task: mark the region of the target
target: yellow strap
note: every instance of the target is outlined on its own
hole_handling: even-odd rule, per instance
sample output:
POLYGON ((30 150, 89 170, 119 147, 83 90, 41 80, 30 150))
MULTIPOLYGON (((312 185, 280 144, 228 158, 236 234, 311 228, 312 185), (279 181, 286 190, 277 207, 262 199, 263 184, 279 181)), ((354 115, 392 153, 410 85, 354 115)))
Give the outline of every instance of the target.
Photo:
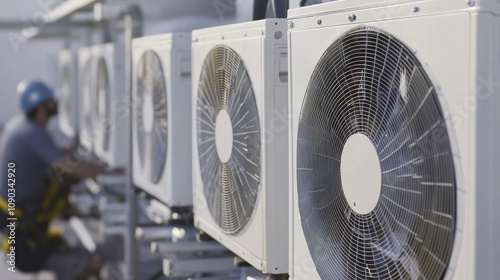
POLYGON ((67 203, 67 201, 65 197, 61 197, 56 201, 55 205, 51 208, 49 212, 41 214, 38 214, 36 219, 38 223, 43 223, 51 221, 54 218, 64 209, 67 203))
POLYGON ((63 236, 63 230, 60 228, 56 227, 52 227, 50 228, 49 228, 46 234, 49 237, 54 237, 63 236))
MULTIPOLYGON (((55 238, 59 237, 62 238, 63 234, 63 233, 62 229, 53 227, 55 228, 49 228, 47 232, 46 233, 46 237, 49 238, 55 238)), ((8 243, 8 236, 4 236, 2 239, 1 243, 2 251, 9 254, 10 250, 11 244, 8 243)), ((27 240, 29 248, 33 250, 37 249, 36 248, 36 243, 32 240, 27 240)))
MULTIPOLYGON (((59 193, 59 186, 57 180, 53 179, 50 182, 47 195, 43 199, 41 203, 41 213, 37 214, 36 221, 40 223, 45 223, 50 221, 58 215, 65 207, 67 203, 67 197, 68 196, 64 195, 58 198, 56 197, 59 193)), ((0 211, 4 212, 7 216, 11 216, 8 207, 8 203, 4 198, 0 196, 0 211)), ((13 210, 15 218, 22 218, 24 215, 23 211, 18 206, 13 210)))
POLYGON ((9 253, 10 249, 10 244, 8 244, 8 238, 6 235, 2 240, 2 251, 6 253, 9 253))
POLYGON ((36 221, 40 223, 45 223, 50 221, 58 215, 65 207, 67 203, 67 195, 62 195, 59 197, 56 196, 60 195, 60 187, 56 179, 52 178, 50 181, 47 194, 42 201, 41 206, 41 212, 36 217, 36 221))
MULTIPOLYGON (((49 184, 49 186, 47 194, 42 201, 40 205, 41 207, 41 213, 37 214, 36 219, 37 223, 45 223, 49 222, 55 217, 63 210, 67 203, 67 195, 62 195, 58 198, 59 192, 59 186, 56 180, 52 179, 49 184)), ((0 196, 0 211, 3 211, 7 216, 11 216, 8 207, 8 203, 4 198, 0 196)), ((8 235, 1 239, 1 248, 5 253, 9 253, 11 245, 8 242, 8 235)), ((61 230, 50 228, 46 233, 47 238, 62 236, 61 230)), ((14 214, 14 217, 19 218, 23 217, 24 215, 23 211, 18 207, 13 210, 14 214)), ((29 239, 27 242, 28 247, 32 250, 36 249, 36 244, 33 240, 29 239)))
POLYGON ((41 206, 43 210, 47 209, 54 198, 57 195, 58 191, 58 185, 52 179, 49 184, 47 195, 43 198, 41 205, 41 206))

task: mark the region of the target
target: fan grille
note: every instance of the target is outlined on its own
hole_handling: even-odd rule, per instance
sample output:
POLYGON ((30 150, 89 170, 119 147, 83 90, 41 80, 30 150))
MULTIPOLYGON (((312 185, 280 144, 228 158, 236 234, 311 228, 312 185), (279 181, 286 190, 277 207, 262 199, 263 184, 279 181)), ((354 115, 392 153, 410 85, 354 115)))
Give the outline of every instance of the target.
POLYGON ((154 183, 158 183, 162 177, 166 164, 168 141, 168 113, 166 83, 164 77, 164 73, 160 58, 154 51, 146 51, 142 56, 139 63, 138 68, 136 95, 138 101, 137 112, 137 126, 136 137, 142 170, 146 178, 154 183), (146 114, 152 114, 152 128, 147 128, 144 126, 146 114), (154 112, 147 112, 151 110, 154 112))
POLYGON ((61 68, 62 73, 61 78, 61 102, 63 106, 63 111, 64 116, 68 118, 71 114, 73 107, 72 109, 71 94, 71 66, 69 61, 64 61, 61 68))
POLYGON ((81 81, 81 99, 80 99, 82 106, 83 122, 82 127, 83 125, 83 135, 81 136, 88 139, 81 139, 85 141, 90 141, 90 134, 92 130, 93 122, 92 118, 91 99, 92 99, 91 92, 91 61, 89 60, 85 63, 83 75, 81 81))
POLYGON ((446 125, 435 89, 425 71, 409 48, 392 36, 384 32, 368 28, 360 28, 347 33, 328 48, 319 61, 309 82, 299 121, 297 149, 297 177, 298 201, 303 231, 312 257, 318 272, 323 279, 441 279, 446 271, 451 255, 455 231, 456 203, 456 186, 454 165, 446 125), (340 167, 343 148, 348 138, 355 134, 362 134, 369 138, 377 151, 382 172, 382 186, 379 200, 374 210, 367 214, 360 215, 350 207, 343 192, 340 167))
POLYGON ((201 73, 197 101, 197 135, 199 159, 205 196, 210 213, 223 232, 229 234, 235 234, 241 231, 249 221, 254 211, 259 189, 260 177, 260 130, 258 114, 255 97, 250 78, 243 62, 235 51, 225 46, 216 46, 209 53, 205 59, 201 73), (232 151, 228 162, 222 162, 218 156, 216 146, 216 137, 224 137, 228 135, 216 135, 216 119, 221 110, 225 110, 229 114, 233 132, 232 151))
POLYGON ((99 58, 97 66, 97 73, 96 90, 94 91, 95 97, 96 106, 95 107, 97 119, 96 120, 96 126, 99 130, 99 137, 97 137, 98 145, 105 151, 107 151, 109 147, 109 141, 112 123, 111 117, 110 98, 110 88, 108 70, 105 60, 103 58, 99 58))

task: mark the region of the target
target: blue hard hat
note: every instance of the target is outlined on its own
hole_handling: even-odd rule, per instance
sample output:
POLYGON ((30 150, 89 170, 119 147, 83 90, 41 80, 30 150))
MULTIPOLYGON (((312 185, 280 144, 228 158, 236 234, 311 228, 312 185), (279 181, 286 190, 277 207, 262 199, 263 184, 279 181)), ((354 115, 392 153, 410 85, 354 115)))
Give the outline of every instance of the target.
POLYGON ((32 81, 27 83, 22 81, 18 86, 17 90, 20 95, 20 104, 22 112, 27 112, 34 109, 46 101, 54 98, 53 92, 47 85, 42 82, 38 81, 32 81))

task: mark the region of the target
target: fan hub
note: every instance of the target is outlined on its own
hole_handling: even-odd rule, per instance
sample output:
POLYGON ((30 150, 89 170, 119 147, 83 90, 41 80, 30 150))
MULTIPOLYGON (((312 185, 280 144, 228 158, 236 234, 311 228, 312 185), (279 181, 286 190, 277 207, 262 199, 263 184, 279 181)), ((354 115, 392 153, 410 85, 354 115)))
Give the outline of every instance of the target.
POLYGON ((233 132, 232 123, 229 115, 227 111, 223 108, 218 114, 216 119, 215 132, 216 147, 219 158, 222 163, 227 163, 230 159, 233 147, 233 132))
POLYGON ((351 208, 356 212, 363 215, 372 212, 375 208, 380 198, 382 179, 380 161, 376 150, 371 140, 363 134, 358 133, 350 136, 343 147, 341 159, 341 174, 342 188, 346 199, 351 208))
POLYGON ((153 95, 151 94, 145 94, 142 106, 143 106, 142 110, 143 116, 143 118, 142 118, 144 130, 148 133, 152 131, 154 126, 154 112, 153 95))

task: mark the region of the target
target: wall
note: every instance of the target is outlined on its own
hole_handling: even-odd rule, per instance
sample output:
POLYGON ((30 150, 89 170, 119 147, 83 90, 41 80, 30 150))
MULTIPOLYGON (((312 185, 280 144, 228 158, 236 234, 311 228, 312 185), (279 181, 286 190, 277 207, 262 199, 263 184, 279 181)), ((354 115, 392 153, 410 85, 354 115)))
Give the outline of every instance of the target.
POLYGON ((24 24, 39 17, 44 14, 42 7, 38 5, 38 1, 23 0, 9 1, 1 1, 2 9, 0 9, 0 126, 19 111, 18 100, 16 93, 16 88, 19 81, 27 79, 41 79, 55 86, 56 76, 56 66, 55 62, 57 50, 62 48, 63 41, 59 39, 42 39, 27 41, 15 41, 19 34, 19 29, 6 28, 6 23, 15 21, 24 24))

